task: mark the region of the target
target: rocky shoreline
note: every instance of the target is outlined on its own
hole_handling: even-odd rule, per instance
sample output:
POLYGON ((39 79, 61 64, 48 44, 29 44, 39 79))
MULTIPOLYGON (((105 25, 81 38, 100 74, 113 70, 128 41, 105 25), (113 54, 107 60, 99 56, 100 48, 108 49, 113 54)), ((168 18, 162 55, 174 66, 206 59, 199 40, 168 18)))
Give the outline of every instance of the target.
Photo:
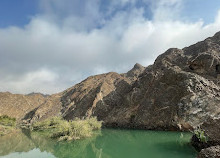
POLYGON ((219 158, 220 156, 220 119, 210 119, 208 120, 202 124, 200 128, 204 131, 206 138, 207 136, 207 141, 202 141, 197 137, 194 134, 191 142, 193 146, 194 146, 196 150, 200 152, 198 158, 219 158))

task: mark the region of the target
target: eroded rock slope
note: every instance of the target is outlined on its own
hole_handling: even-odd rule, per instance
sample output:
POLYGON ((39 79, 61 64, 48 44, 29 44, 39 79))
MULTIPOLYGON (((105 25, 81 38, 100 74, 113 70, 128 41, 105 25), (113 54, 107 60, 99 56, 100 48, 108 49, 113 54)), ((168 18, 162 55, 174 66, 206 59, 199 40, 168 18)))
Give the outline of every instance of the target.
POLYGON ((14 94, 7 92, 0 92, 0 115, 6 115, 20 119, 22 118, 28 113, 42 104, 47 100, 47 96, 45 96, 41 94, 32 94, 28 95, 14 94))

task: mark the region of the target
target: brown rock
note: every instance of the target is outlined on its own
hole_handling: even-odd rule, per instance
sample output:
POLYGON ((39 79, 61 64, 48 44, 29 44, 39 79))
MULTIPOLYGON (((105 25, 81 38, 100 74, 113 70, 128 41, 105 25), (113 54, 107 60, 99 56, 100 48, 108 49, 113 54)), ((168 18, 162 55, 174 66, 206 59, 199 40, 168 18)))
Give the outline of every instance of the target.
POLYGON ((201 131, 204 131, 205 135, 207 138, 207 142, 202 142, 194 135, 192 138, 191 144, 199 151, 206 148, 213 146, 220 145, 220 118, 218 119, 209 119, 202 124, 200 128, 201 131))
POLYGON ((201 151, 198 156, 198 158, 220 158, 220 146, 213 146, 202 150, 201 151))
POLYGON ((63 106, 62 113, 64 118, 68 119, 72 119, 75 117, 85 117, 94 115, 98 115, 99 119, 102 119, 108 115, 109 111, 116 106, 121 104, 121 101, 124 96, 123 95, 129 91, 131 89, 130 80, 117 73, 111 72, 109 73, 100 75, 92 76, 88 78, 82 82, 67 90, 63 92, 62 99, 61 99, 63 106))
POLYGON ((34 94, 28 95, 14 94, 7 92, 0 92, 0 115, 8 115, 8 116, 17 118, 18 120, 22 118, 28 113, 32 110, 36 108, 40 105, 44 103, 47 98, 47 97, 41 94, 34 94))
POLYGON ((205 133, 208 137, 210 142, 212 142, 216 144, 219 144, 220 146, 220 118, 218 119, 209 119, 205 122, 202 124, 201 129, 204 130, 205 133))
POLYGON ((133 68, 126 73, 125 73, 121 75, 123 76, 134 82, 135 81, 136 81, 140 74, 142 74, 145 69, 146 68, 141 65, 137 63, 136 63, 133 68))

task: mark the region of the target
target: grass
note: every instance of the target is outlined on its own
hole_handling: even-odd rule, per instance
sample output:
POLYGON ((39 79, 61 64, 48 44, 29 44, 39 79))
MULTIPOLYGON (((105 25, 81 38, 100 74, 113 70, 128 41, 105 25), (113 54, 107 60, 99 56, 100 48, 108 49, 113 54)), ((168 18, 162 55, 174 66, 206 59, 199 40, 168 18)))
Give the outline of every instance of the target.
POLYGON ((0 115, 0 136, 2 136, 9 133, 15 129, 16 123, 16 119, 14 118, 12 118, 6 115, 2 115, 1 117, 0 115))
POLYGON ((97 121, 97 118, 94 117, 82 120, 78 119, 73 120, 69 121, 63 119, 59 117, 54 117, 43 121, 34 123, 31 128, 34 131, 40 131, 46 133, 47 136, 52 138, 56 138, 59 140, 74 140, 88 137, 92 136, 94 130, 99 130, 101 127, 102 123, 101 121, 97 121))

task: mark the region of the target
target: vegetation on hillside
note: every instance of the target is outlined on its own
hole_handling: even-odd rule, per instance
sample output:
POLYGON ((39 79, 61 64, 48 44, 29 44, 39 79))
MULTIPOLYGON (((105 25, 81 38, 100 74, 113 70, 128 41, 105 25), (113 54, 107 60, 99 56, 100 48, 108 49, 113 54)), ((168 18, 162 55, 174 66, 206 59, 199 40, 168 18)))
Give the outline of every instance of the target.
POLYGON ((6 115, 2 115, 1 117, 0 115, 0 136, 2 136, 9 133, 15 129, 16 123, 16 119, 14 118, 12 118, 6 115))
POLYGON ((101 121, 97 121, 97 118, 93 117, 94 118, 88 118, 83 120, 77 119, 69 121, 65 120, 60 117, 54 117, 43 121, 34 123, 31 128, 32 131, 42 132, 46 134, 47 136, 52 138, 56 138, 59 140, 74 140, 92 136, 94 130, 97 130, 101 128, 102 123, 101 121))

